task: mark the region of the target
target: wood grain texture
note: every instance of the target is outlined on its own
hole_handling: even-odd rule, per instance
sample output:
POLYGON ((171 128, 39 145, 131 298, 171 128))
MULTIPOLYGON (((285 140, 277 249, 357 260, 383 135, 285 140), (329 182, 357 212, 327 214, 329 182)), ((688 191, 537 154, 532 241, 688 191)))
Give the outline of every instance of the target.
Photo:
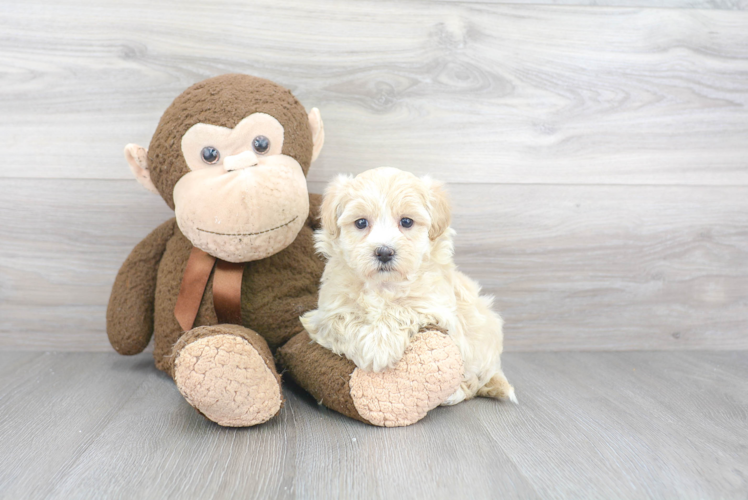
POLYGON ((5 498, 375 498, 559 498, 744 498, 748 485, 748 416, 748 352, 511 353, 504 357, 505 370, 518 390, 520 406, 480 399, 433 411, 427 418, 412 427, 389 429, 373 428, 325 409, 294 387, 285 387, 287 402, 280 415, 266 424, 250 429, 225 429, 209 423, 186 404, 169 378, 156 371, 148 354, 126 359, 110 353, 28 354, 0 352, 0 497, 5 498), (27 363, 9 373, 1 368, 23 357, 27 363))
POLYGON ((108 350, 103 314, 114 275, 130 249, 172 212, 133 183, 121 152, 127 141, 147 145, 163 110, 186 86, 210 76, 235 70, 266 77, 290 87, 307 107, 319 106, 326 124, 326 145, 310 176, 314 192, 338 172, 357 172, 387 164, 453 182, 458 264, 496 296, 497 308, 505 315, 508 350, 748 349, 748 237, 745 221, 748 175, 748 18, 744 0, 549 0, 517 5, 501 1, 453 2, 394 1, 238 2, 111 0, 0 2, 0 147, 13 155, 0 169, 0 346, 29 349, 108 350))
MULTIPOLYGON (((748 349, 748 234, 744 220, 748 209, 748 187, 731 187, 475 185, 449 185, 453 201, 457 264, 496 297, 496 306, 506 320, 506 349, 512 350, 748 349)), ((131 181, 0 179, 0 227, 5 228, 0 259, 0 346, 29 349, 110 350, 105 332, 105 309, 116 272, 133 246, 161 222, 173 215, 161 200, 131 181), (37 202, 29 207, 23 201, 36 198, 37 202)), ((312 183, 312 190, 319 192, 324 185, 312 183)))
POLYGON ((0 251, 0 345, 23 346, 28 349, 103 350, 108 343, 105 333, 105 309, 117 270, 134 246, 161 222, 173 216, 173 212, 156 196, 150 195, 135 182, 82 180, 76 181, 52 180, 38 181, 0 180, 0 227, 3 233, 0 251))
POLYGON ((85 451, 100 435, 110 419, 123 408, 153 369, 144 357, 137 360, 104 356, 40 353, 30 356, 24 353, 2 352, 0 356, 0 367, 6 363, 15 365, 13 370, 0 372, 0 438, 3 444, 0 453, 0 498, 46 498, 60 479, 68 475, 70 469, 85 451))
POLYGON ((505 318, 506 347, 521 350, 583 350, 589 348, 608 350, 643 349, 748 349, 748 234, 744 216, 748 211, 748 193, 742 188, 705 188, 634 186, 452 186, 455 207, 456 261, 467 274, 479 280, 496 299, 496 305, 505 318))
POLYGON ((120 0, 104 3, 38 1, 0 4, 0 147, 21 153, 0 168, 0 177, 45 178, 129 178, 121 154, 127 141, 147 145, 163 110, 187 86, 206 77, 233 71, 264 76, 290 87, 307 107, 319 106, 326 124, 327 143, 311 180, 321 181, 340 171, 359 171, 386 164, 461 182, 499 183, 748 185, 748 11, 615 8, 406 1, 320 2, 221 2, 120 0))
MULTIPOLYGON (((748 10, 748 0, 471 0, 475 3, 502 4, 535 5, 572 6, 611 7, 633 7, 656 8, 679 9, 709 9, 732 10, 748 10)), ((445 1, 463 1, 461 0, 442 0, 445 1)))

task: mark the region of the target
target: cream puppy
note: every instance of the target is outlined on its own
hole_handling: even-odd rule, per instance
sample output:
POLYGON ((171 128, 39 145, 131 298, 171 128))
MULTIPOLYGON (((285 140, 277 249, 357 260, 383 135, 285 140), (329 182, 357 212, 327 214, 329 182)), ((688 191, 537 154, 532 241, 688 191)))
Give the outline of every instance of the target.
POLYGON ((440 183, 393 168, 379 168, 364 172, 356 177, 340 176, 327 187, 321 210, 322 228, 315 233, 316 249, 328 259, 322 278, 318 308, 303 315, 301 321, 313 340, 336 353, 344 355, 362 369, 380 371, 391 367, 400 360, 412 336, 428 325, 435 325, 446 330, 461 352, 465 371, 462 386, 443 404, 455 404, 478 395, 516 401, 514 391, 501 370, 500 357, 503 347, 502 319, 491 309, 493 297, 480 295, 479 285, 457 270, 453 260, 453 234, 449 202, 440 183))

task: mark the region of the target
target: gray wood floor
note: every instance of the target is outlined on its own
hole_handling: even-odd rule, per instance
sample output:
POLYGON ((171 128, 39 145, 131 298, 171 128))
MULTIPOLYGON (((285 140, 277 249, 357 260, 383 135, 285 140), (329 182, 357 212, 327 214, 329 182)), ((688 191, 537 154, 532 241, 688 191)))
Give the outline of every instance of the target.
POLYGON ((184 402, 169 378, 156 371, 148 354, 130 358, 100 353, 0 352, 0 497, 4 499, 35 498, 586 498, 745 498, 748 493, 748 352, 509 353, 505 357, 506 370, 518 390, 519 406, 481 399, 433 411, 425 420, 408 428, 384 429, 367 426, 322 408, 297 388, 286 387, 287 403, 279 416, 265 425, 247 429, 224 429, 207 422, 184 402))

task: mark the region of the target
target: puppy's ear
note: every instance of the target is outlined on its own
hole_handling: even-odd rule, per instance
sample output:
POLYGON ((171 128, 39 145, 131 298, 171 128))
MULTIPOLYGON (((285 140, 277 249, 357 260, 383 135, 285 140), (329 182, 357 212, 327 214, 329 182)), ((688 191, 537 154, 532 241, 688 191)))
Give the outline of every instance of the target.
POLYGON ((427 188, 428 192, 427 208, 431 218, 431 225, 428 232, 430 240, 435 240, 445 232, 449 227, 451 223, 451 209, 448 196, 441 182, 434 180, 427 176, 422 178, 427 188))
POLYGON ((341 232, 337 222, 343 211, 348 197, 347 189, 353 180, 353 176, 339 175, 336 179, 331 182, 326 189, 320 209, 320 216, 323 230, 333 238, 337 238, 341 232))

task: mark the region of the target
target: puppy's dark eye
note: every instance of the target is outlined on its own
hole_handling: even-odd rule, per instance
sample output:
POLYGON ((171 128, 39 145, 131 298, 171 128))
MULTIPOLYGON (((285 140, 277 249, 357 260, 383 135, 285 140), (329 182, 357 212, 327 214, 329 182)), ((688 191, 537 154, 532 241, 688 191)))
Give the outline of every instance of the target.
POLYGON ((220 157, 220 153, 216 148, 208 146, 203 148, 201 152, 201 156, 203 161, 208 164, 214 164, 218 161, 220 157))
POLYGON ((268 138, 264 136, 260 135, 255 137, 252 144, 254 151, 258 154, 264 154, 268 151, 270 146, 270 142, 268 138))
POLYGON ((355 221, 355 226, 359 229, 364 229, 368 226, 368 222, 367 220, 362 218, 355 221))
POLYGON ((401 226, 405 228, 409 228, 413 226, 414 222, 412 219, 408 218, 402 218, 400 222, 401 226))

